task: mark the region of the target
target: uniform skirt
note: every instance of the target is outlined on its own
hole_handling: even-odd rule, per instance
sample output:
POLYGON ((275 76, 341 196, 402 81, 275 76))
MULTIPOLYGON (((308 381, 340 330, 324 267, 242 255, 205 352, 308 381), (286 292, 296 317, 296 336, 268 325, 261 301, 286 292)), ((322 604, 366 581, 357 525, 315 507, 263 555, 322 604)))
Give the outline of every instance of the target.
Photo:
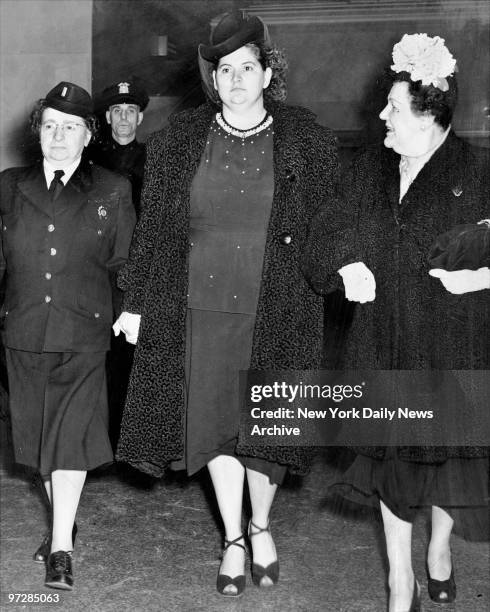
POLYGON ((111 462, 113 458, 107 427, 107 398, 105 360, 106 352, 86 353, 37 353, 6 348, 6 356, 9 385, 9 403, 11 415, 13 444, 16 462, 34 468, 46 479, 55 470, 89 470, 111 462))
POLYGON ((235 450, 238 435, 240 415, 239 372, 249 368, 255 319, 255 315, 188 309, 186 324, 186 428, 184 460, 172 464, 172 469, 186 469, 189 474, 195 473, 218 455, 235 456, 245 467, 267 475, 273 484, 281 484, 287 471, 287 467, 266 460, 236 455, 235 450))

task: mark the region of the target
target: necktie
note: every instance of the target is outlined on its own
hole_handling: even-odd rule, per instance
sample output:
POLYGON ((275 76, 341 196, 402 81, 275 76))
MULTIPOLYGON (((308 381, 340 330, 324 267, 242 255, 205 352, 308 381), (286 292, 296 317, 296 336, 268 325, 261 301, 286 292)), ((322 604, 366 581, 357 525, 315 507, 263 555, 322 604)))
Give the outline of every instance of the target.
POLYGON ((48 190, 51 195, 51 201, 55 201, 61 192, 64 186, 63 182, 61 181, 61 177, 65 174, 63 170, 55 170, 53 179, 48 190))

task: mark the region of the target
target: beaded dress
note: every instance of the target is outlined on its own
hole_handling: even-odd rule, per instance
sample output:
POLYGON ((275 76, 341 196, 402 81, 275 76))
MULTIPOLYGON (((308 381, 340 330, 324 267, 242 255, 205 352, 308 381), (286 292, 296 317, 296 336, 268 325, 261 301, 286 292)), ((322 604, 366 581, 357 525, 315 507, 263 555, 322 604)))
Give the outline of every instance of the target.
POLYGON ((200 165, 192 183, 190 202, 190 241, 188 307, 186 325, 186 386, 187 396, 185 458, 171 466, 175 469, 185 468, 191 475, 219 454, 234 454, 239 422, 239 398, 238 391, 239 371, 249 368, 256 311, 260 288, 266 237, 274 190, 272 117, 268 114, 258 127, 245 131, 237 130, 228 125, 219 112, 212 122, 200 165))

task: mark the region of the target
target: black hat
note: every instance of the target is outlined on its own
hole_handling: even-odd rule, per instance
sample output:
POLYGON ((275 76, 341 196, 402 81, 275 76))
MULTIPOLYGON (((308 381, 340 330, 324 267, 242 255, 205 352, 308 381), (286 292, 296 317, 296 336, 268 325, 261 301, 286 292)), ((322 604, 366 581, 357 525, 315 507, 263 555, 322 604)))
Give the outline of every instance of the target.
POLYGON ((265 25, 259 17, 243 15, 239 10, 231 13, 227 13, 214 28, 211 34, 210 41, 211 45, 199 45, 199 55, 204 59, 210 62, 217 62, 220 58, 233 52, 248 43, 256 41, 264 41, 267 37, 267 30, 265 25))
POLYGON ((89 93, 81 87, 69 82, 61 82, 48 92, 45 98, 47 106, 57 110, 84 118, 93 113, 93 102, 89 93))
POLYGON ((439 235, 430 250, 428 259, 431 268, 443 269, 447 271, 453 271, 466 269, 471 270, 477 270, 482 267, 490 267, 490 219, 486 219, 477 223, 460 225, 456 226, 443 234, 439 235))
POLYGON ((102 110, 107 110, 110 106, 125 103, 138 105, 142 112, 148 104, 149 100, 148 94, 140 85, 133 81, 128 80, 114 84, 104 89, 101 95, 97 105, 102 110))

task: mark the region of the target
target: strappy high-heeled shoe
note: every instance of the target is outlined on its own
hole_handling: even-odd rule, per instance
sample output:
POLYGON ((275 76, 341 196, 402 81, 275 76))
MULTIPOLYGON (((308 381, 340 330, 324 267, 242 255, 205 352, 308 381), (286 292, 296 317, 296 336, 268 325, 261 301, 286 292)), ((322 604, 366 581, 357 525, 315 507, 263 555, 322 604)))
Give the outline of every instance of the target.
MULTIPOLYGON (((224 596, 229 597, 238 597, 243 593, 246 583, 244 573, 233 578, 225 574, 218 573, 216 586, 219 593, 224 596), (237 592, 225 592, 225 589, 230 586, 234 586, 237 592)), ((241 535, 233 540, 227 540, 225 537, 225 545, 223 551, 223 557, 229 547, 234 546, 242 548, 246 554, 246 549, 244 545, 239 543, 240 540, 244 539, 244 535, 241 535)))
MULTIPOLYGON (((253 583, 259 587, 268 587, 277 584, 279 577, 279 563, 277 559, 265 567, 252 561, 251 571, 253 583), (265 577, 269 580, 264 581, 265 577)), ((249 539, 262 533, 266 532, 270 534, 270 520, 265 528, 262 528, 250 520, 248 530, 249 539), (258 530, 252 533, 252 528, 258 530)))
POLYGON ((428 582, 428 590, 431 600, 437 603, 442 604, 451 603, 455 601, 456 597, 456 587, 453 567, 451 570, 450 577, 446 580, 436 580, 431 577, 428 566, 426 567, 428 582))

